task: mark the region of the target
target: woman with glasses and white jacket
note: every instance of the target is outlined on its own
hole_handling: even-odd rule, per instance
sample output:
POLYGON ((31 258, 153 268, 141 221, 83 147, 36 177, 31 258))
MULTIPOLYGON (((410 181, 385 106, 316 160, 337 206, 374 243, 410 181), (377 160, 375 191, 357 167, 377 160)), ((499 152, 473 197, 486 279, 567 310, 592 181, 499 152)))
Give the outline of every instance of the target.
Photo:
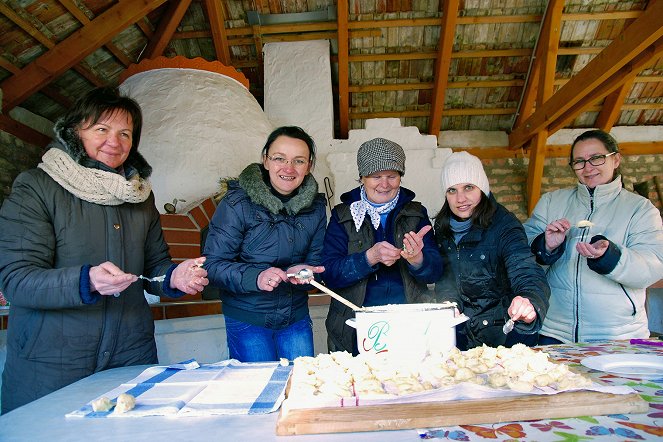
POLYGON ((318 191, 318 185, 311 173, 315 160, 314 140, 299 127, 286 126, 275 129, 269 136, 262 150, 262 162, 251 164, 242 171, 238 180, 229 182, 227 192, 219 204, 211 221, 204 249, 205 265, 210 283, 220 288, 230 357, 245 362, 278 360, 282 358, 293 359, 299 356, 313 356, 313 341, 312 324, 308 308, 308 285, 303 281, 287 276, 305 268, 319 274, 325 268, 320 266, 326 221, 325 198, 318 191))
POLYGON ((660 212, 650 201, 623 188, 619 169, 621 158, 616 140, 609 134, 600 130, 590 130, 578 136, 571 147, 570 164, 579 181, 575 188, 558 190, 543 195, 530 218, 524 225, 532 250, 540 264, 548 266, 547 276, 551 289, 550 306, 539 337, 539 345, 611 339, 649 338, 648 322, 645 306, 646 288, 663 276, 663 230, 660 212))

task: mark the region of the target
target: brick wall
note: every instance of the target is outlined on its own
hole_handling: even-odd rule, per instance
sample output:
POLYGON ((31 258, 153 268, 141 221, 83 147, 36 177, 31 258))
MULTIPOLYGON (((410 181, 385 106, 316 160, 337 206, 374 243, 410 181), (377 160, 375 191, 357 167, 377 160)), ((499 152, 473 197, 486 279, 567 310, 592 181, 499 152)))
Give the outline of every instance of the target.
MULTIPOLYGON (((527 219, 526 187, 527 179, 527 170, 529 162, 528 158, 511 158, 509 159, 501 159, 483 160, 484 167, 489 179, 492 191, 497 201, 511 211, 523 222, 527 219)), ((659 185, 663 191, 663 155, 634 155, 622 157, 621 168, 626 189, 633 190, 634 183, 649 182, 649 198, 659 209, 663 211, 663 203, 658 196, 653 178, 657 177, 659 185)), ((577 182, 575 175, 569 167, 567 158, 549 158, 545 160, 544 173, 542 180, 542 194, 557 189, 574 186, 577 182)))
POLYGON ((20 172, 33 168, 38 164, 44 151, 42 148, 26 143, 10 134, 0 130, 0 205, 5 197, 9 195, 13 181, 20 172))

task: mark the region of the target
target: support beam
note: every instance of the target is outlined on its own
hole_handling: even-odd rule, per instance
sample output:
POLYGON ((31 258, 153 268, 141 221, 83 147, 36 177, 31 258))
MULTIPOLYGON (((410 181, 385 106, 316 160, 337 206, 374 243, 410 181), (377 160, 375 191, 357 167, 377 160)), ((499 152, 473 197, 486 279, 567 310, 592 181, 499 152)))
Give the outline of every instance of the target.
POLYGON ((133 0, 118 3, 58 44, 50 50, 23 68, 20 75, 15 75, 7 79, 0 84, 0 88, 4 91, 4 104, 3 109, 9 110, 22 102, 28 97, 62 74, 124 29, 163 3, 166 0, 133 0))
POLYGON ((225 16, 222 4, 217 0, 205 0, 212 36, 216 54, 218 60, 227 66, 231 66, 231 59, 228 44, 228 40, 225 27, 225 16))
POLYGON ((158 24, 156 31, 143 53, 143 58, 154 58, 162 55, 167 45, 170 41, 177 27, 180 23, 192 0, 169 0, 169 4, 167 9, 161 17, 158 24))
POLYGON ((438 50, 437 57, 434 64, 434 86, 432 95, 431 110, 429 121, 428 133, 432 135, 438 136, 440 131, 450 68, 459 4, 459 0, 444 0, 442 22, 438 44, 438 50))
POLYGON ((552 122, 574 107, 595 89, 630 62, 639 54, 663 36, 663 23, 660 19, 663 15, 663 0, 651 1, 644 15, 642 15, 627 28, 619 38, 615 40, 592 60, 582 70, 560 89, 545 103, 536 110, 534 114, 512 132, 509 137, 511 147, 517 148, 523 145, 538 132, 549 127, 552 122))
POLYGON ((40 147, 45 147, 50 142, 51 138, 13 119, 6 115, 0 113, 0 130, 11 134, 25 142, 40 147))
POLYGON ((602 109, 597 118, 595 125, 598 128, 608 133, 617 121, 621 112, 621 108, 628 93, 631 89, 634 83, 632 79, 625 82, 616 90, 606 96, 602 109))
POLYGON ((349 100, 349 61, 348 57, 349 53, 348 18, 349 11, 348 0, 337 0, 337 19, 338 63, 338 79, 339 101, 338 107, 339 119, 339 131, 338 138, 344 139, 348 137, 349 125, 349 109, 350 105, 349 100))

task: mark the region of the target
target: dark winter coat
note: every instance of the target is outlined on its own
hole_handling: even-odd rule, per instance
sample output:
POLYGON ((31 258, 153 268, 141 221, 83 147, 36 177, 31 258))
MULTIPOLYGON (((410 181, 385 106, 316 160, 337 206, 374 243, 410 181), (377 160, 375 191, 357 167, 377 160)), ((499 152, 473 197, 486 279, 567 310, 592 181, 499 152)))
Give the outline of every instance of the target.
MULTIPOLYGON (((389 213, 384 229, 381 224, 376 232, 367 216, 357 233, 349 208, 351 203, 360 199, 360 187, 342 195, 340 204, 333 209, 330 221, 325 236, 323 265, 326 267, 323 276, 326 285, 356 305, 363 306, 368 292, 372 292, 374 300, 386 293, 400 293, 404 302, 409 303, 431 302, 432 297, 426 285, 438 279, 442 271, 441 258, 431 231, 424 238, 424 261, 418 270, 411 266, 403 259, 393 266, 385 266, 381 264, 370 266, 366 258, 366 251, 379 241, 386 241, 402 249, 404 233, 417 232, 430 223, 426 209, 418 202, 414 201, 415 193, 401 186, 399 199, 395 208, 389 213)), ((344 323, 348 319, 354 316, 354 311, 332 298, 326 322, 330 349, 356 353, 356 330, 344 323)))
POLYGON ((295 195, 285 203, 271 192, 264 179, 261 164, 250 164, 241 174, 238 181, 229 181, 227 193, 219 204, 209 226, 204 252, 206 259, 205 265, 210 283, 220 288, 224 314, 240 321, 271 329, 282 329, 304 318, 308 313, 308 285, 296 285, 283 282, 271 292, 261 291, 257 285, 258 275, 267 268, 276 267, 284 270, 298 264, 320 265, 326 217, 325 197, 317 192, 318 187, 313 175, 307 175, 295 195))
MULTIPOLYGON (((21 173, 15 180, 12 191, 0 210, 0 287, 11 304, 7 337, 7 355, 2 384, 2 410, 6 412, 92 374, 109 368, 157 362, 153 316, 142 291, 146 287, 141 280, 129 286, 119 297, 105 296, 89 292, 89 268, 109 260, 126 272, 155 276, 168 272, 172 265, 162 233, 159 216, 152 193, 143 203, 108 206, 86 202, 69 193, 40 168, 21 173)), ((62 149, 82 165, 114 171, 86 156, 76 134, 58 131, 58 142, 49 146, 62 149)), ((152 170, 137 152, 132 152, 125 163, 125 169, 133 168, 144 177, 152 170)), ((161 283, 151 283, 150 292, 157 294, 165 294, 161 283)), ((167 289, 167 295, 180 296, 184 293, 167 289)))
POLYGON ((456 302, 460 311, 471 318, 456 330, 467 337, 469 348, 485 344, 494 347, 505 344, 506 338, 501 328, 509 318, 507 309, 515 295, 529 299, 537 312, 537 318, 531 325, 517 320, 515 330, 522 334, 533 334, 539 331, 547 311, 550 291, 544 272, 536 262, 527 242, 527 238, 522 225, 518 219, 490 196, 497 208, 490 225, 486 229, 473 225, 457 246, 452 237, 444 237, 436 230, 436 237, 444 262, 444 274, 435 287, 438 301, 456 302))

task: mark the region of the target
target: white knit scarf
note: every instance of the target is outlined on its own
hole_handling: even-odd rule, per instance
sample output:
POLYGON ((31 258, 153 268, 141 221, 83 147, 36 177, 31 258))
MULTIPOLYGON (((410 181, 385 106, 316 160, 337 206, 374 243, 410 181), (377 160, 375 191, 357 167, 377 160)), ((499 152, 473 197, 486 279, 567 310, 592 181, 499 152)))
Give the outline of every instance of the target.
POLYGON ((121 174, 85 167, 77 163, 65 152, 57 148, 51 148, 42 156, 42 162, 38 166, 65 189, 82 200, 96 204, 112 206, 127 203, 137 203, 145 201, 149 197, 151 190, 151 184, 136 174, 128 180, 121 174))
POLYGON ((366 195, 365 189, 362 185, 360 189, 361 195, 361 199, 352 203, 350 206, 351 215, 352 215, 356 230, 358 233, 367 213, 371 220, 373 227, 377 230, 380 224, 380 215, 391 211, 396 206, 400 192, 399 188, 397 195, 390 201, 377 207, 369 202, 366 195))

